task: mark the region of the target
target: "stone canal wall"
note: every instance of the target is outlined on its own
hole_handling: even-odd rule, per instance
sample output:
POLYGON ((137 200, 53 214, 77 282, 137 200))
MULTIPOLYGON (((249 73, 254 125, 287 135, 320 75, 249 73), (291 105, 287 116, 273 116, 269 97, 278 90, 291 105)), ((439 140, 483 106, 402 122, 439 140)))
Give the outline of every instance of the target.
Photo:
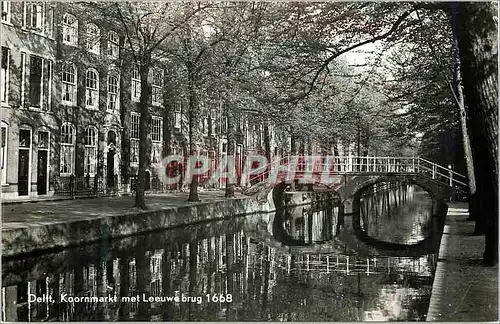
POLYGON ((97 241, 105 239, 124 237, 147 232, 171 228, 204 222, 256 213, 274 212, 275 210, 272 199, 264 200, 253 197, 240 197, 232 199, 222 199, 196 203, 186 203, 182 206, 143 211, 133 211, 119 215, 106 215, 94 216, 76 220, 68 219, 53 220, 49 217, 43 222, 16 225, 11 223, 9 227, 4 226, 2 230, 2 257, 11 257, 28 253, 34 253, 45 250, 53 250, 97 241))

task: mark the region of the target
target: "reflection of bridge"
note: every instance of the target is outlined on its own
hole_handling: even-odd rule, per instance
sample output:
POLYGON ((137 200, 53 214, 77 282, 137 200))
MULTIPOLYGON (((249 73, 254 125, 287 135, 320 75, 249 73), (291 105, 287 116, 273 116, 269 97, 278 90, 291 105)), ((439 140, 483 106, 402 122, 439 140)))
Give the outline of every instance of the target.
POLYGON ((436 200, 450 197, 454 190, 465 192, 467 187, 467 180, 465 176, 435 163, 419 157, 342 157, 320 156, 294 156, 277 160, 266 166, 255 169, 249 179, 251 186, 246 190, 247 194, 265 193, 276 187, 286 188, 282 185, 288 184, 293 187, 304 188, 312 190, 316 187, 334 190, 339 193, 347 212, 352 212, 357 210, 360 195, 368 186, 381 182, 409 182, 424 188, 436 200))
POLYGON ((304 222, 310 233, 302 237, 298 237, 289 232, 287 223, 294 220, 286 210, 299 210, 309 208, 305 206, 300 206, 278 210, 275 216, 268 219, 273 228, 268 228, 268 233, 261 231, 258 238, 273 247, 280 247, 290 253, 337 254, 352 254, 370 256, 394 256, 417 257, 437 252, 441 235, 443 217, 446 213, 446 205, 440 203, 436 216, 429 219, 421 241, 408 244, 390 242, 369 236, 361 224, 361 218, 359 214, 353 215, 345 215, 335 208, 326 209, 324 213, 307 213, 304 222), (263 237, 267 233, 267 240, 263 237), (321 236, 321 240, 314 240, 321 236), (322 235, 315 234, 320 231, 322 235))
MULTIPOLYGON (((311 294, 306 305, 302 303, 303 289, 297 290, 295 298, 289 298, 293 309, 305 314, 310 305, 324 300, 326 295, 316 295, 324 289, 331 289, 328 310, 332 307, 355 309, 352 296, 349 305, 343 298, 355 294, 353 283, 362 277, 363 283, 374 282, 362 286, 364 294, 355 295, 362 301, 377 295, 376 284, 392 284, 405 273, 404 280, 420 280, 425 276, 425 284, 430 285, 431 275, 434 260, 424 257, 418 259, 369 257, 331 253, 323 255, 274 247, 260 241, 254 234, 273 221, 266 215, 253 215, 245 218, 239 218, 112 241, 108 243, 95 244, 27 258, 3 262, 2 277, 2 321, 38 321, 139 320, 143 321, 162 320, 195 320, 213 318, 231 321, 249 319, 244 317, 231 317, 246 311, 252 315, 261 312, 266 316, 275 312, 288 312, 288 304, 278 304, 283 298, 283 289, 304 284, 317 286, 316 294, 311 294), (193 296, 205 296, 209 294, 232 294, 234 300, 230 305, 233 313, 225 312, 226 303, 210 303, 208 307, 186 303, 165 303, 121 302, 121 296, 133 296, 144 293, 149 296, 174 296, 176 291, 193 296), (70 296, 116 296, 120 302, 45 302, 39 303, 28 300, 28 293, 40 296, 58 296, 66 293, 70 296)), ((294 294, 293 290, 286 290, 286 294, 294 294)))

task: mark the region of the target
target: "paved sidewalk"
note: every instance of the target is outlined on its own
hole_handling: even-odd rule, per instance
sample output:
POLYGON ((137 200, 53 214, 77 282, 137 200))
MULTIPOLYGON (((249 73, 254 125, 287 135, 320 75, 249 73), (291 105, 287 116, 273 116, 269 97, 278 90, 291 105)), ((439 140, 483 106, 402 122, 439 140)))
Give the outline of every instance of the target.
POLYGON ((468 215, 466 203, 450 203, 439 253, 439 259, 433 286, 427 321, 437 321, 498 322, 498 266, 492 267, 485 267, 480 264, 484 248, 484 236, 472 236, 474 222, 466 221, 468 215))
MULTIPOLYGON (((108 197, 68 200, 50 200, 34 202, 28 202, 17 204, 2 204, 2 213, 1 217, 2 229, 8 229, 23 228, 57 223, 72 222, 94 218, 100 218, 108 216, 118 216, 136 211, 141 213, 141 210, 133 207, 136 196, 116 196, 114 197, 108 197)), ((156 210, 173 207, 192 206, 201 203, 216 201, 227 200, 224 196, 225 191, 205 191, 199 193, 200 202, 187 202, 188 197, 188 193, 153 194, 145 196, 146 204, 149 210, 156 210)), ((241 198, 245 196, 236 193, 236 198, 241 198)))

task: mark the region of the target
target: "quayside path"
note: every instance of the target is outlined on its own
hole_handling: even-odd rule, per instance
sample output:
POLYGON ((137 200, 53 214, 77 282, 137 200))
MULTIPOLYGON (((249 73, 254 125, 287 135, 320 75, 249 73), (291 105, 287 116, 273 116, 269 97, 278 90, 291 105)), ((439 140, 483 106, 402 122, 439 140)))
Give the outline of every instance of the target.
POLYGON ((437 267, 433 285, 431 299, 427 317, 427 321, 454 322, 462 321, 469 322, 498 322, 498 266, 490 267, 481 265, 482 255, 485 245, 484 236, 471 235, 474 229, 474 222, 467 221, 468 215, 468 203, 450 203, 445 223, 444 231, 441 241, 437 267))

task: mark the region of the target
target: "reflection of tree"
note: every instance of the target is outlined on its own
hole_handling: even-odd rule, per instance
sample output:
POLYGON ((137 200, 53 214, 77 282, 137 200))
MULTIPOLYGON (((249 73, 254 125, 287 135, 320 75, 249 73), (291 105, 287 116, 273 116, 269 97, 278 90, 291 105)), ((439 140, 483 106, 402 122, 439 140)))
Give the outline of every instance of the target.
POLYGON ((363 229, 371 237, 379 239, 383 241, 405 244, 413 244, 424 239, 427 233, 427 224, 430 220, 430 211, 431 201, 427 194, 420 194, 414 199, 407 199, 413 192, 413 188, 404 185, 385 189, 363 197, 361 201, 361 217, 363 221, 363 229))
MULTIPOLYGON (((345 321, 362 320, 364 310, 378 310, 380 288, 396 281, 399 288, 427 293, 426 287, 430 287, 431 271, 426 271, 432 258, 424 258, 420 260, 387 258, 364 258, 353 255, 331 254, 300 253, 272 247, 252 239, 242 230, 242 223, 260 224, 251 216, 247 219, 219 222, 110 242, 107 263, 102 262, 102 255, 96 254, 90 246, 87 252, 76 250, 71 255, 63 254, 65 260, 78 258, 82 261, 52 276, 54 283, 59 283, 60 277, 71 278, 70 273, 74 273, 74 281, 69 281, 76 293, 83 290, 83 281, 86 280, 87 289, 106 292, 106 285, 115 285, 111 278, 117 278, 117 296, 131 296, 145 291, 148 296, 153 281, 161 279, 161 295, 172 296, 176 290, 191 296, 203 296, 207 293, 231 293, 234 297, 232 304, 206 303, 165 303, 152 307, 130 303, 121 303, 119 313, 112 312, 113 305, 107 304, 104 309, 90 308, 86 311, 75 312, 79 309, 63 308, 58 305, 50 305, 50 320, 60 319, 99 320, 137 320, 224 320, 239 321, 244 320, 345 321), (98 265, 101 280, 94 280, 93 270, 98 265), (349 261, 349 272, 345 269, 349 261)), ((418 313, 410 316, 421 316, 424 311, 419 308, 418 313)), ((417 302, 422 308, 426 299, 417 302)), ((42 285, 39 294, 43 293, 46 286, 42 285)), ((101 247, 97 245, 94 251, 100 251, 101 247)), ((33 320, 46 319, 34 316, 33 320)))

